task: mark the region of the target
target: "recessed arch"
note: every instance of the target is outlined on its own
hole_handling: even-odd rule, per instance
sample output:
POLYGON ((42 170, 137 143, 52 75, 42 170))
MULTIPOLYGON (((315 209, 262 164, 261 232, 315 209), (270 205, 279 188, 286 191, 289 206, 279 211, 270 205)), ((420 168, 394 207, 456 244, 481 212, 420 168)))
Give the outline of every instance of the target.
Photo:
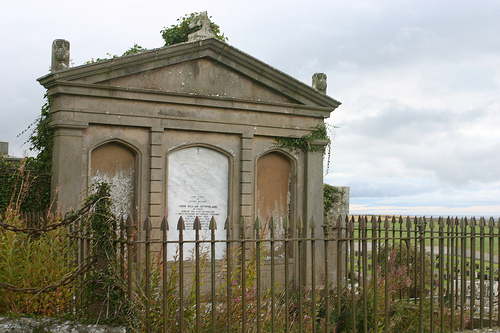
POLYGON ((276 225, 275 232, 277 236, 284 236, 280 233, 284 233, 283 224, 286 217, 289 221, 294 217, 292 213, 293 209, 295 176, 294 169, 294 159, 278 150, 271 150, 258 157, 256 164, 256 215, 262 222, 264 226, 267 226, 272 216, 276 225))
POLYGON ((114 215, 119 218, 135 217, 137 190, 137 153, 128 145, 119 140, 109 140, 96 146, 90 153, 90 184, 94 184, 98 182, 105 182, 109 184, 111 188, 111 195, 113 203, 111 208, 114 215))
POLYGON ((202 147, 210 149, 218 152, 224 155, 228 158, 228 163, 232 163, 234 156, 234 154, 218 146, 206 143, 188 143, 171 148, 168 150, 168 154, 170 154, 175 151, 184 149, 192 147, 202 147))

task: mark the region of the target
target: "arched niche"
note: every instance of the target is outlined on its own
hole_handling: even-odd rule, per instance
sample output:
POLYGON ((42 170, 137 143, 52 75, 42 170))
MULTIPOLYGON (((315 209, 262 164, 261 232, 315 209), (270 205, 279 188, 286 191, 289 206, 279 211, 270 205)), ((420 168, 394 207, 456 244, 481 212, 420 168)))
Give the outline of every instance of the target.
POLYGON ((136 154, 129 148, 118 142, 108 142, 93 149, 91 153, 90 178, 91 185, 100 182, 106 182, 111 186, 112 211, 116 217, 126 219, 129 215, 134 218, 135 217, 136 195, 136 154))
MULTIPOLYGON (((174 241, 179 239, 179 233, 177 229, 178 220, 182 216, 185 223, 185 229, 183 233, 184 240, 195 240, 194 221, 197 216, 200 220, 201 224, 200 239, 209 239, 211 235, 209 228, 211 218, 214 217, 217 225, 215 233, 216 240, 226 239, 226 233, 224 226, 228 211, 229 185, 229 158, 225 154, 206 146, 191 146, 171 151, 168 156, 167 195, 168 218, 170 229, 167 239, 174 241)), ((224 246, 219 242, 216 246, 216 259, 222 258, 224 253, 224 246)), ((192 252, 193 243, 186 243, 184 247, 185 259, 189 258, 192 252)), ((167 250, 169 259, 173 258, 176 252, 176 244, 170 244, 167 250)))
POLYGON ((256 173, 256 185, 257 189, 256 194, 256 214, 266 229, 265 232, 269 232, 267 226, 272 215, 275 223, 275 236, 278 238, 284 236, 284 232, 283 223, 286 217, 290 220, 290 214, 292 198, 292 186, 293 180, 292 163, 288 157, 276 151, 273 151, 262 156, 257 160, 256 173))

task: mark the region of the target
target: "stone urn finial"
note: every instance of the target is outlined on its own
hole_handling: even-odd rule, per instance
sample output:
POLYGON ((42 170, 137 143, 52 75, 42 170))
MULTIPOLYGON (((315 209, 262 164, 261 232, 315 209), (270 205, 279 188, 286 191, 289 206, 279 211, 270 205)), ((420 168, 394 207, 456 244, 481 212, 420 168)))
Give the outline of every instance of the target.
POLYGON ((327 84, 327 78, 326 74, 322 73, 315 73, 312 78, 312 86, 313 88, 321 93, 326 94, 327 84))
POLYGON ((59 71, 64 69, 69 68, 70 52, 70 45, 69 41, 62 39, 57 39, 53 41, 52 48, 52 63, 51 70, 52 72, 59 71))
POLYGON ((191 29, 198 27, 202 27, 200 29, 188 35, 188 42, 209 38, 214 38, 216 37, 214 33, 211 28, 211 22, 206 11, 204 11, 192 19, 188 27, 191 29))

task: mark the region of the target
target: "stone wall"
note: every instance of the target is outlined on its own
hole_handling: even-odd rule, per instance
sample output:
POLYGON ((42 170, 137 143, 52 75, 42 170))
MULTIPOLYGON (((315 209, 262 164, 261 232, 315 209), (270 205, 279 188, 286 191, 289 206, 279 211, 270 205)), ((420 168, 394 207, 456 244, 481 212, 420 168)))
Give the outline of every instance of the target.
POLYGON ((343 193, 341 196, 341 200, 334 205, 327 214, 328 220, 330 224, 335 224, 340 215, 344 221, 345 217, 349 215, 350 192, 350 187, 341 186, 337 188, 343 193))
POLYGON ((30 333, 35 332, 80 333, 126 333, 126 329, 123 327, 112 327, 101 325, 97 325, 81 324, 77 322, 52 318, 10 318, 0 317, 0 332, 30 333))

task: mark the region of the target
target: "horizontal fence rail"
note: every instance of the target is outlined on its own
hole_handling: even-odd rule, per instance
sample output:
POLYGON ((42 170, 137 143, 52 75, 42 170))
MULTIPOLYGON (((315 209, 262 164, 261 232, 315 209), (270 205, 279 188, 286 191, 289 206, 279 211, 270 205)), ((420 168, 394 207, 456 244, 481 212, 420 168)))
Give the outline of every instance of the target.
MULTIPOLYGON (((214 218, 203 229, 199 218, 188 222, 194 232, 187 233, 185 220, 181 217, 175 224, 165 218, 155 226, 148 217, 140 224, 131 219, 117 224, 115 246, 119 274, 124 286, 124 298, 140 300, 136 312, 140 318, 139 330, 149 332, 444 332, 499 326, 499 288, 500 222, 493 219, 439 218, 377 216, 350 216, 319 226, 314 220, 276 221, 271 217, 268 221, 224 221, 225 239, 216 238, 217 223, 214 218)), ((93 238, 74 236, 80 246, 78 261, 85 261, 93 238)))

